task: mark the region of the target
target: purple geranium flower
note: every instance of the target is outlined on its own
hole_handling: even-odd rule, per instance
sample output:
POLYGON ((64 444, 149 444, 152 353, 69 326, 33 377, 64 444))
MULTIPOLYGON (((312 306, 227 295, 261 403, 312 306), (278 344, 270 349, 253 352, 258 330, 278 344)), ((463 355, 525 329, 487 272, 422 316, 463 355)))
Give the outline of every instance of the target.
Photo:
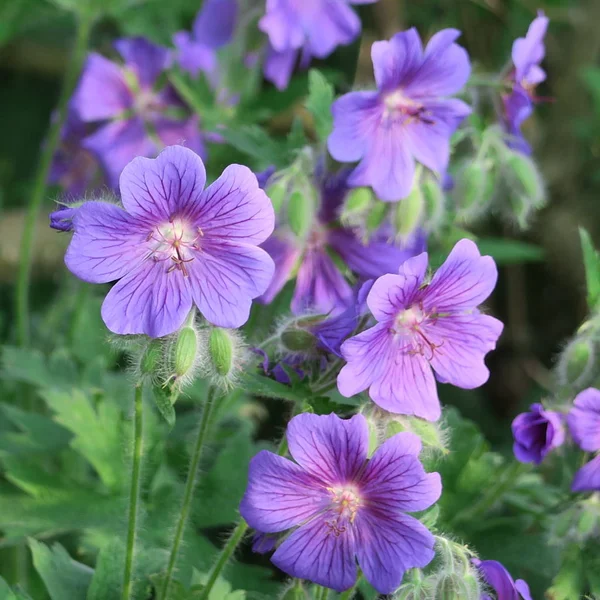
POLYGON ((195 76, 201 71, 207 74, 211 83, 215 84, 218 77, 217 50, 231 42, 236 25, 238 9, 237 0, 206 0, 196 17, 191 34, 185 31, 177 32, 173 37, 173 41, 176 48, 176 59, 182 69, 195 76))
POLYGON ((563 444, 565 438, 562 415, 556 412, 544 410, 542 404, 536 403, 530 406, 530 412, 519 414, 512 423, 512 430, 514 438, 513 450, 518 461, 525 463, 532 462, 539 465, 549 452, 563 444))
POLYGON ((343 396, 350 397, 368 388, 371 399, 381 407, 392 412, 413 415, 434 421, 440 417, 440 407, 432 367, 439 381, 467 389, 478 387, 487 381, 489 374, 483 357, 494 348, 503 328, 501 321, 477 311, 477 306, 487 298, 495 287, 498 270, 491 256, 481 256, 475 243, 465 238, 457 243, 448 257, 428 284, 425 278, 428 261, 426 252, 408 260, 400 267, 399 274, 384 275, 375 282, 367 298, 367 303, 378 324, 341 344, 342 355, 347 362, 338 376, 338 387, 343 396))
MULTIPOLYGON (((513 580, 510 574, 502 564, 497 561, 491 560, 482 561, 478 559, 473 559, 472 562, 480 571, 486 583, 493 589, 496 594, 496 600, 532 600, 528 584, 523 580, 513 580)), ((493 600, 489 595, 483 594, 481 600, 493 600)))
POLYGON ((397 34, 389 41, 381 41, 373 44, 371 53, 378 90, 355 92, 344 95, 333 104, 334 127, 328 141, 329 151, 336 160, 343 162, 361 161, 348 180, 352 186, 371 186, 383 201, 396 201, 407 196, 412 188, 415 169, 415 159, 438 174, 444 174, 449 163, 450 137, 471 110, 462 100, 446 97, 459 92, 470 76, 470 63, 466 51, 454 42, 461 33, 450 28, 433 35, 424 52, 417 32, 414 28, 397 34))
POLYGON ((307 67, 313 57, 324 58, 330 55, 337 46, 349 44, 359 36, 361 29, 360 19, 349 5, 356 4, 371 4, 378 0, 267 0, 266 13, 259 22, 259 28, 269 36, 269 46, 265 66, 265 77, 279 89, 286 89, 299 54, 302 67, 307 67))
MULTIPOLYGON (((581 449, 587 452, 595 452, 600 451, 600 391, 594 388, 589 388, 576 395, 573 407, 567 416, 567 420, 570 432, 574 440, 581 449)), ((600 455, 598 455, 581 468, 576 474, 572 486, 572 491, 576 492, 600 490, 600 455)))
POLYGON ((206 176, 204 163, 193 151, 180 146, 164 149, 157 159, 136 158, 124 169, 120 179, 120 188, 123 207, 101 202, 86 202, 78 209, 74 219, 74 235, 66 254, 65 261, 69 269, 80 278, 91 283, 104 283, 119 280, 107 295, 102 308, 102 316, 108 328, 117 334, 145 334, 159 338, 175 331, 182 325, 194 303, 208 321, 219 327, 239 327, 247 320, 252 299, 262 294, 270 283, 274 268, 272 260, 265 251, 257 247, 273 231, 274 213, 268 197, 258 187, 255 175, 247 167, 235 165, 228 166, 221 176, 205 190, 206 176))
POLYGON ((420 439, 414 434, 403 432, 390 438, 378 448, 371 459, 367 459, 369 434, 366 420, 361 414, 344 421, 334 414, 323 416, 303 414, 293 418, 288 425, 287 434, 290 452, 296 463, 267 451, 260 452, 250 463, 248 487, 240 506, 240 512, 251 527, 268 534, 288 532, 272 557, 272 562, 288 575, 309 580, 338 591, 350 588, 355 582, 357 574, 356 560, 368 581, 381 593, 392 593, 400 584, 405 570, 425 566, 434 558, 434 537, 418 520, 404 513, 425 510, 437 501, 441 492, 441 481, 438 473, 427 474, 418 458, 421 447, 420 439))
POLYGON ((504 128, 510 136, 509 145, 515 149, 527 154, 531 154, 531 148, 521 134, 521 125, 533 113, 533 105, 536 100, 535 87, 546 79, 546 72, 539 66, 545 55, 544 38, 550 20, 540 11, 537 18, 532 22, 525 37, 515 40, 512 50, 512 59, 514 67, 508 79, 508 83, 512 88, 510 94, 503 95, 502 99, 504 108, 503 123, 504 128))
POLYGON ((347 192, 347 170, 325 177, 321 184, 321 207, 307 239, 300 239, 286 227, 279 228, 263 247, 274 259, 276 267, 275 275, 269 288, 260 300, 265 303, 270 303, 296 271, 296 285, 291 305, 293 314, 301 314, 308 310, 320 313, 338 313, 344 311, 353 297, 352 288, 331 256, 331 251, 340 257, 349 268, 362 278, 373 278, 396 270, 403 261, 424 249, 425 241, 422 235, 416 237, 411 245, 406 247, 392 244, 385 238, 376 234, 365 244, 356 230, 337 226, 337 217, 347 192))
POLYGON ((114 45, 125 61, 124 66, 119 65, 96 53, 90 53, 72 103, 81 120, 86 123, 96 123, 100 128, 83 140, 83 147, 95 154, 103 166, 112 187, 117 188, 121 171, 135 156, 155 156, 163 146, 185 142, 188 147, 200 154, 204 154, 204 146, 198 127, 198 117, 191 114, 172 88, 168 86, 156 90, 159 77, 171 61, 169 51, 142 38, 118 40, 114 45))

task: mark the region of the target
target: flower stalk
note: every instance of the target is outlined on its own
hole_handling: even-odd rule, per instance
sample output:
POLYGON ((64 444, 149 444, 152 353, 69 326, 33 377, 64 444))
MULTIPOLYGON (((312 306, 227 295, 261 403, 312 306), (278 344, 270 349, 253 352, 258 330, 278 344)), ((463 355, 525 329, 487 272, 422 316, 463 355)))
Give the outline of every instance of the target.
POLYGON ((132 577, 137 528, 137 523, 139 511, 140 494, 141 467, 143 452, 143 388, 142 384, 138 383, 135 388, 134 413, 134 438, 133 459, 130 494, 128 516, 128 527, 125 566, 122 593, 122 600, 130 600, 132 591, 132 577))
POLYGON ((88 12, 83 11, 77 16, 76 36, 70 60, 65 73, 56 111, 56 117, 52 122, 43 148, 35 177, 33 189, 30 198, 21 239, 19 268, 15 294, 17 331, 17 341, 20 346, 27 346, 30 338, 29 313, 29 298, 34 238, 37 218, 42 204, 47 187, 47 182, 53 158, 60 140, 61 131, 66 118, 69 100, 77 81, 85 56, 93 23, 93 16, 88 12))

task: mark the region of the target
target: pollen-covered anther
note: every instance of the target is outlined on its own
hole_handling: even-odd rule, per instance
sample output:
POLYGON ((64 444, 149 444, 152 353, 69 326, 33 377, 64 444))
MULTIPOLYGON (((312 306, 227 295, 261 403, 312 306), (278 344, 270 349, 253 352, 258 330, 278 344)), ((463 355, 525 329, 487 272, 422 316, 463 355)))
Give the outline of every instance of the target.
POLYGON ((333 497, 333 509, 339 513, 340 517, 353 521, 361 504, 361 500, 358 491, 351 487, 342 487, 340 488, 329 488, 333 497))
POLYGON ((155 261, 170 260, 174 263, 168 268, 167 272, 172 272, 179 269, 185 277, 189 275, 185 264, 192 262, 195 257, 194 252, 200 250, 198 240, 204 235, 202 229, 194 226, 180 218, 174 218, 166 223, 162 224, 149 234, 147 241, 153 241, 157 243, 152 249, 152 255, 155 261))

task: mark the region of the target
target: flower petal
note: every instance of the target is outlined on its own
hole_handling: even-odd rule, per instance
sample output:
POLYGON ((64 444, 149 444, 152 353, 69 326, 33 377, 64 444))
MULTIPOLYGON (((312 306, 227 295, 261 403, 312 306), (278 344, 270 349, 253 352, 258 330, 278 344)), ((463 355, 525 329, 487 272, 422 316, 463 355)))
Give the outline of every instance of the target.
POLYGON ((596 491, 600 491, 600 455, 598 455, 576 472, 571 488, 572 492, 596 491))
POLYGON ((248 478, 248 486, 240 505, 240 513, 250 526, 262 532, 271 533, 283 531, 299 525, 328 506, 331 501, 331 494, 324 489, 322 485, 300 467, 287 459, 264 450, 256 455, 250 462, 248 478))
POLYGON ((468 54, 465 49, 453 42, 462 34, 457 30, 453 29, 444 29, 435 34, 429 41, 425 50, 423 63, 404 89, 407 95, 415 97, 425 97, 448 96, 459 92, 469 79, 471 68, 468 54))
POLYGON ((275 271, 273 261, 265 251, 260 248, 244 244, 230 243, 203 245, 202 252, 197 254, 195 260, 187 264, 194 301, 205 318, 214 325, 220 327, 236 328, 242 326, 248 319, 252 300, 265 292, 275 271))
POLYGON ((377 448, 359 482, 362 497, 366 499, 369 507, 381 514, 388 514, 402 512, 413 512, 427 509, 439 499, 442 489, 441 479, 438 473, 426 473, 418 457, 421 446, 420 438, 413 433, 404 432, 394 435, 377 448))
POLYGON ((437 313, 472 309, 480 304, 490 295, 494 288, 497 280, 497 267, 491 256, 481 256, 476 244, 470 240, 464 238, 456 244, 446 260, 437 271, 428 287, 423 292, 423 304, 426 311, 433 311, 437 313))
POLYGON ((274 275, 269 286, 263 295, 258 298, 258 301, 265 304, 270 304, 288 281, 291 279, 293 271, 301 255, 301 250, 295 242, 294 236, 279 235, 275 234, 266 240, 261 246, 273 259, 275 267, 274 275))
POLYGON ((206 158, 206 150, 199 128, 199 119, 196 114, 184 120, 161 117, 155 120, 154 125, 156 130, 156 134, 165 146, 169 146, 180 145, 188 148, 204 159, 206 158))
POLYGON ((524 580, 519 579, 515 581, 515 588, 521 596, 523 600, 533 600, 531 594, 530 589, 528 585, 524 580))
POLYGON ((450 383, 464 389, 472 389, 482 385, 489 379, 489 371, 484 362, 485 355, 496 347, 496 343, 503 330, 503 323, 493 317, 475 311, 469 314, 441 317, 430 323, 425 322, 422 326, 423 332, 431 344, 435 346, 430 363, 438 376, 438 380, 444 383, 450 383))
POLYGON ((500 562, 492 560, 482 561, 478 559, 472 559, 473 564, 482 572, 483 578, 488 585, 496 592, 498 599, 503 600, 517 600, 517 595, 514 582, 509 572, 500 562))
POLYGON ((322 313, 332 312, 338 314, 344 310, 352 296, 352 289, 329 255, 323 249, 305 251, 297 276, 296 286, 291 305, 291 309, 294 314, 300 314, 310 310, 322 313))
POLYGON ((298 49, 291 49, 279 52, 269 45, 264 66, 264 75, 267 80, 274 84, 277 89, 281 91, 287 87, 296 63, 298 55, 298 49))
POLYGON ((200 42, 210 48, 216 49, 226 45, 231 41, 236 25, 238 14, 238 6, 236 0, 205 0, 195 19, 193 26, 194 37, 200 42))
POLYGON ((133 103, 133 96, 127 84, 121 67, 96 53, 89 53, 83 72, 72 101, 72 106, 82 120, 87 122, 98 121, 115 117, 132 107, 133 103))
POLYGON ((259 188, 256 176, 251 170, 244 166, 234 164, 226 168, 220 177, 205 190, 194 205, 189 207, 189 213, 201 228, 206 239, 224 239, 234 242, 257 244, 264 242, 273 232, 274 224, 274 211, 270 200, 263 190, 259 188))
POLYGON ((515 78, 518 83, 522 84, 524 79, 528 83, 535 83, 528 78, 532 67, 537 66, 543 59, 545 54, 544 39, 547 29, 550 20, 542 13, 532 21, 525 37, 519 38, 513 43, 512 54, 512 59, 515 66, 515 78))
POLYGON ((357 556, 359 565, 368 581, 381 594, 393 593, 399 586, 406 570, 417 567, 422 568, 429 564, 434 557, 434 536, 415 518, 401 514, 384 513, 366 508, 358 512, 355 522, 357 556))
POLYGON ((146 254, 148 230, 141 227, 121 207, 108 203, 91 201, 85 203, 73 213, 74 233, 65 256, 65 262, 70 271, 82 280, 92 283, 107 283, 122 278, 139 264, 146 254))
POLYGON ((423 50, 421 40, 417 30, 413 27, 406 31, 398 33, 392 37, 390 41, 379 41, 372 44, 371 51, 371 56, 373 64, 375 79, 378 89, 382 91, 395 89, 404 82, 412 78, 421 65, 423 58, 423 50))
POLYGON ((194 209, 198 202, 206 181, 206 171, 201 158, 192 151, 181 146, 171 146, 162 151, 156 159, 137 157, 125 167, 120 178, 120 188, 123 205, 130 214, 154 223, 169 220, 176 211, 180 217, 194 209))
POLYGON ((163 337, 176 331, 181 327, 193 305, 188 283, 179 269, 169 273, 164 262, 148 259, 114 285, 106 297, 102 306, 102 317, 106 325, 112 332, 123 335, 132 334, 145 334, 153 338, 163 337))
POLYGON ((116 191, 119 187, 119 179, 124 168, 137 156, 154 156, 158 150, 148 135, 141 119, 136 118, 129 120, 119 120, 107 123, 101 127, 94 133, 83 140, 82 146, 94 154, 103 167, 110 185, 116 191))
POLYGON ((389 274, 379 277, 373 285, 367 299, 368 308, 378 321, 388 320, 395 317, 399 311, 409 308, 413 303, 422 284, 425 276, 428 264, 428 254, 424 252, 407 260, 400 266, 399 274, 389 274))
POLYGON ((333 103, 332 110, 334 123, 332 132, 328 139, 328 148, 333 158, 341 162, 353 162, 359 160, 364 154, 366 145, 376 129, 380 120, 382 110, 377 92, 352 92, 342 96, 333 103))
POLYGON ((141 87, 150 89, 158 77, 169 65, 170 61, 170 53, 168 49, 158 45, 154 44, 145 38, 141 37, 127 38, 120 39, 114 42, 114 46, 123 58, 127 67, 136 74, 141 87))
POLYGON ((310 55, 319 58, 324 58, 330 55, 337 46, 351 43, 359 34, 361 30, 361 22, 357 15, 345 2, 323 2, 317 17, 315 14, 307 15, 304 22, 307 38, 306 47, 310 55))
POLYGON ((290 576, 308 580, 336 591, 341 592, 351 587, 356 582, 357 572, 355 558, 355 547, 353 531, 351 527, 347 526, 344 532, 338 535, 333 534, 330 524, 338 514, 323 513, 296 530, 282 543, 273 555, 271 560, 276 566, 290 576))
POLYGON ((209 75, 214 74, 218 67, 217 55, 215 50, 194 39, 188 31, 180 31, 173 34, 173 41, 176 51, 176 59, 180 67, 185 71, 196 77, 201 71, 209 75))
POLYGON ((356 415, 349 419, 342 419, 333 413, 329 415, 302 414, 293 418, 288 425, 287 435, 290 453, 299 465, 326 486, 351 481, 363 466, 367 458, 368 444, 368 428, 364 416, 356 415))
POLYGON ((584 451, 593 452, 600 450, 600 391, 594 388, 588 388, 577 395, 574 401, 573 407, 567 415, 567 420, 570 432, 577 445, 584 451))

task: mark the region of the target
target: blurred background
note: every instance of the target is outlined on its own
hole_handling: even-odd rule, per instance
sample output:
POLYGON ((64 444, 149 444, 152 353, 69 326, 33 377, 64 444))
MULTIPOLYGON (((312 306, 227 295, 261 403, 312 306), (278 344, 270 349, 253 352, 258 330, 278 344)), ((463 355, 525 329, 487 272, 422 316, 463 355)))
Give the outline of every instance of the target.
MULTIPOLYGON (((524 262, 506 259, 501 269, 500 282, 490 303, 493 312, 507 324, 498 349, 487 360, 492 374, 488 385, 470 392, 444 385, 441 402, 458 406, 463 414, 477 422, 494 450, 507 455, 511 450, 510 422, 516 414, 544 396, 551 385, 555 359, 586 316, 585 285, 578 227, 583 225, 597 241, 600 236, 600 74, 600 1, 591 0, 422 0, 417 2, 381 0, 375 5, 359 7, 365 30, 359 45, 338 49, 323 65, 340 72, 339 89, 371 86, 370 43, 415 25, 425 39, 442 27, 455 27, 464 32, 460 40, 481 72, 499 72, 509 58, 513 39, 522 36, 540 8, 550 17, 545 65, 547 80, 536 92, 544 98, 523 130, 534 147, 534 155, 548 190, 548 205, 536 215, 527 232, 492 216, 476 226, 478 235, 526 240, 541 249, 524 262)), ((14 344, 13 294, 23 220, 40 151, 55 106, 74 33, 71 15, 49 0, 0 0, 0 341, 14 344)), ((51 350, 56 339, 52 328, 65 323, 51 315, 76 302, 61 258, 69 238, 47 228, 47 216, 60 192, 50 189, 36 233, 33 287, 31 293, 38 348, 51 350)), ((112 16, 106 17, 94 28, 91 48, 106 51, 115 37, 143 35, 160 44, 169 45, 174 32, 189 28, 201 4, 200 0, 141 0, 134 3, 116 2, 112 16)), ((509 544, 506 563, 515 576, 526 576, 535 589, 544 589, 552 575, 552 565, 520 571, 519 540, 491 532, 480 543, 481 554, 509 544)), ((268 86, 270 103, 281 110, 264 125, 272 132, 287 131, 307 91, 305 78, 282 94, 268 86)), ((266 419, 258 434, 266 440, 277 436, 278 415, 266 419)), ((89 335, 103 336, 99 325, 89 325, 89 335)), ((7 574, 12 567, 0 561, 0 574, 7 574)), ((264 407, 277 412, 273 404, 265 401, 264 407)))

